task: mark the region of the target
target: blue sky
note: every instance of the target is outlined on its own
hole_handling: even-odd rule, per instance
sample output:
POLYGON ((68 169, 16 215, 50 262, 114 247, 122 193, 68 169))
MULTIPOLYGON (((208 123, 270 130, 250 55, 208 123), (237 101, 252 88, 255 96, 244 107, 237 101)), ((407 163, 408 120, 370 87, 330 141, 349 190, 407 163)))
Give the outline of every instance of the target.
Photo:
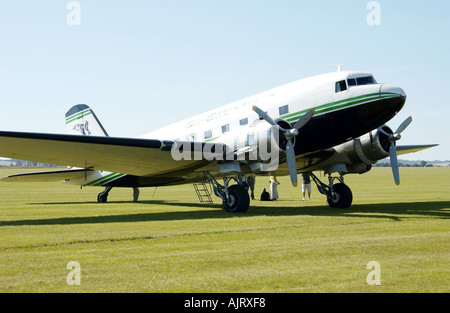
POLYGON ((409 97, 404 108, 388 125, 394 129, 411 114, 413 121, 398 144, 440 143, 439 147, 401 157, 413 160, 450 159, 450 106, 447 95, 450 88, 450 18, 450 0, 419 1, 379 0, 381 25, 367 25, 368 0, 331 1, 267 0, 134 0, 128 1, 80 0, 80 25, 69 26, 66 17, 74 11, 66 8, 68 0, 0 0, 0 130, 6 130, 61 133, 65 131, 64 114, 73 104, 86 103, 92 107, 111 136, 137 136, 193 115, 301 78, 336 70, 333 64, 342 63, 344 69, 372 72, 378 81, 400 85, 409 97))

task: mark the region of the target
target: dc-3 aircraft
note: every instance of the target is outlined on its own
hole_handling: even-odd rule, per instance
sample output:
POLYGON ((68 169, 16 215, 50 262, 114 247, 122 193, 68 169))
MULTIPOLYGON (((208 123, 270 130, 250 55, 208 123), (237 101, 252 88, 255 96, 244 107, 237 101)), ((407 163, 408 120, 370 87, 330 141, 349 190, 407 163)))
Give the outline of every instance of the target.
POLYGON ((350 188, 344 184, 343 175, 353 173, 365 173, 379 160, 389 156, 396 185, 400 183, 397 155, 419 151, 437 145, 396 146, 400 135, 412 121, 411 116, 403 122, 395 132, 385 124, 403 108, 406 100, 406 93, 400 87, 376 82, 372 74, 353 71, 338 71, 296 81, 195 116, 162 128, 140 137, 132 138, 109 137, 91 108, 83 104, 72 107, 66 114, 66 124, 69 134, 55 134, 10 132, 0 131, 0 156, 75 167, 60 171, 23 174, 6 177, 1 181, 62 181, 83 186, 104 186, 105 190, 98 195, 98 202, 105 202, 112 187, 132 187, 134 191, 134 201, 138 199, 139 187, 165 186, 206 181, 210 183, 216 196, 222 199, 224 209, 229 212, 244 212, 249 209, 250 200, 242 178, 246 175, 289 175, 293 185, 297 186, 297 173, 309 172, 320 192, 326 196, 330 206, 334 208, 349 208, 353 198, 350 188), (328 182, 324 183, 315 176, 314 171, 323 171, 328 177, 328 182))

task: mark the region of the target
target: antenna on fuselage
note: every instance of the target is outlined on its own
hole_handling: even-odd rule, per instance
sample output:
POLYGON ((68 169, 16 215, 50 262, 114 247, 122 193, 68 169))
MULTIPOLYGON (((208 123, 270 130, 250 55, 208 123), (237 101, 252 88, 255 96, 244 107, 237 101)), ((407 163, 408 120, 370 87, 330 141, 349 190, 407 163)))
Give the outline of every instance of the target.
POLYGON ((327 64, 327 66, 337 66, 337 72, 343 71, 342 70, 342 68, 343 64, 327 64))

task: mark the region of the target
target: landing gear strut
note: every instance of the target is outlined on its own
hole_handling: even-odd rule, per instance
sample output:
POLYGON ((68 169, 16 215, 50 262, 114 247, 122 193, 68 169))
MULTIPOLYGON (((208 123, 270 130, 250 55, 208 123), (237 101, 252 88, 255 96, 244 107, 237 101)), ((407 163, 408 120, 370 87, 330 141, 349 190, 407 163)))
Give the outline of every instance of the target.
POLYGON ((250 203, 250 198, 248 192, 242 184, 242 178, 232 178, 224 177, 224 185, 219 184, 216 179, 207 172, 205 174, 207 179, 209 180, 213 188, 215 195, 219 197, 223 200, 223 208, 228 212, 236 213, 237 212, 245 212, 248 210, 250 203), (237 184, 229 186, 230 180, 235 180, 237 184))
POLYGON ((314 174, 310 173, 310 174, 317 186, 319 192, 327 196, 327 202, 331 208, 348 208, 351 206, 353 198, 352 193, 349 187, 345 184, 342 176, 336 177, 328 176, 329 181, 329 185, 322 183, 314 174), (335 179, 339 183, 334 184, 335 179))

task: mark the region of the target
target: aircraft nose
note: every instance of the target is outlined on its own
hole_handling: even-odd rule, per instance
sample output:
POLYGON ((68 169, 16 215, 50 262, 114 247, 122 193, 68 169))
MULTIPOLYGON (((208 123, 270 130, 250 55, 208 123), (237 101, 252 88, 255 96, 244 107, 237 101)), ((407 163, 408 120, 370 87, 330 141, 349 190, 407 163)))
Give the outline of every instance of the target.
POLYGON ((388 84, 382 84, 380 88, 380 98, 383 102, 383 100, 387 103, 389 103, 389 105, 396 113, 400 111, 403 107, 405 105, 406 99, 406 95, 405 91, 401 88, 400 87, 388 84))
POLYGON ((398 94, 400 97, 405 98, 406 98, 406 94, 404 90, 401 88, 400 87, 388 84, 382 84, 380 88, 380 94, 384 93, 389 94, 398 94))

